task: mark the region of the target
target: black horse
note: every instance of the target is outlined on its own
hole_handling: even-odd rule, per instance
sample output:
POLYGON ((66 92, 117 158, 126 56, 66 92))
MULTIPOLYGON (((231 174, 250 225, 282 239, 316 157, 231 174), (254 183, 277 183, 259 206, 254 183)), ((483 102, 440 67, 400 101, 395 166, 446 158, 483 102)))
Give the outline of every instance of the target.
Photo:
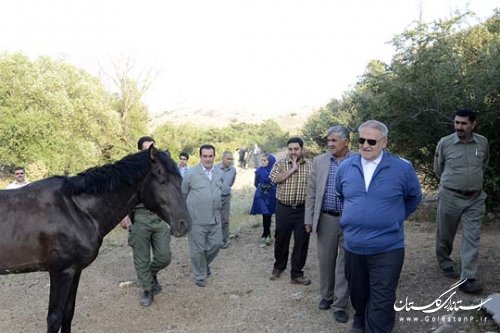
POLYGON ((71 322, 74 314, 75 302, 81 271, 95 260, 104 237, 128 214, 140 203, 169 223, 174 236, 182 236, 190 230, 191 220, 181 190, 181 177, 175 163, 167 153, 160 152, 151 145, 150 149, 126 157, 116 163, 90 169, 73 177, 53 177, 33 183, 19 189, 0 191, 0 274, 21 273, 40 271, 48 271, 50 276, 50 291, 47 324, 49 333, 61 332, 66 333, 71 331, 71 322))

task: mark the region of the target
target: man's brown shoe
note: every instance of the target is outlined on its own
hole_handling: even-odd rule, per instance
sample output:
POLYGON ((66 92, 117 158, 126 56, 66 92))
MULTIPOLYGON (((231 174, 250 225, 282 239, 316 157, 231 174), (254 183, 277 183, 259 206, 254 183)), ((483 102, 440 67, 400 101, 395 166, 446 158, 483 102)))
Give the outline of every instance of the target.
POLYGON ((298 276, 300 277, 291 278, 291 283, 294 284, 308 285, 311 284, 311 280, 308 278, 302 277, 304 276, 298 276))
POLYGON ((283 271, 281 271, 277 269, 273 269, 272 274, 270 278, 270 280, 277 280, 280 276, 282 272, 283 271))

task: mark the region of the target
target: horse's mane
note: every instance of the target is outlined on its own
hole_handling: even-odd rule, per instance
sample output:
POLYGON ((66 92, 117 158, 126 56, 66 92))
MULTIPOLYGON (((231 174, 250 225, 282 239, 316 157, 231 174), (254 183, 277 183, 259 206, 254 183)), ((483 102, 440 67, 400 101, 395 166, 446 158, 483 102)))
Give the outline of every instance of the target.
MULTIPOLYGON (((124 186, 135 186, 139 180, 143 178, 150 170, 148 150, 129 155, 114 163, 107 164, 103 166, 90 168, 72 177, 65 177, 63 188, 63 192, 68 195, 72 195, 84 193, 91 194, 111 192, 116 190, 124 186)), ((180 177, 180 173, 176 164, 167 153, 163 152, 157 151, 156 158, 158 162, 162 163, 168 173, 180 177)))

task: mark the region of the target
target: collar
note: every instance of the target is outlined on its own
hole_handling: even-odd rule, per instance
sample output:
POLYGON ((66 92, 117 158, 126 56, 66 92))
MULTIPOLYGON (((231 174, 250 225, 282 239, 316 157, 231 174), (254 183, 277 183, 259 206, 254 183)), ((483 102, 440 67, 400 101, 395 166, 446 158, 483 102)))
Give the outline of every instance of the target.
MULTIPOLYGON (((349 149, 346 154, 342 159, 343 160, 344 160, 352 156, 353 154, 349 149)), ((330 157, 330 161, 334 161, 332 160, 338 161, 338 159, 335 155, 331 154, 330 157)))
POLYGON ((377 166, 381 161, 383 157, 384 153, 383 149, 381 153, 375 160, 371 161, 365 160, 361 155, 361 162, 363 166, 369 164, 373 163, 374 164, 377 166))
MULTIPOLYGON (((302 156, 299 162, 299 164, 302 164, 306 162, 305 158, 302 156)), ((287 163, 292 163, 292 161, 289 156, 285 156, 287 157, 285 159, 287 163)))
MULTIPOLYGON (((455 131, 453 138, 452 139, 452 143, 455 144, 462 143, 462 142, 456 133, 455 131)), ((469 141, 465 142, 466 143, 475 142, 475 133, 472 133, 471 137, 470 137, 469 141)))

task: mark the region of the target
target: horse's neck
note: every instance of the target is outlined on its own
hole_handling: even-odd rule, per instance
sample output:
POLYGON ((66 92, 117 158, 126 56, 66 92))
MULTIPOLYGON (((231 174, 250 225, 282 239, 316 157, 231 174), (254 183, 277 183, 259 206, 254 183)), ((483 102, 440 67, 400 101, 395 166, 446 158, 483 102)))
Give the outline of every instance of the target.
POLYGON ((79 210, 95 223, 97 223, 97 226, 102 237, 103 237, 113 229, 126 215, 131 213, 134 207, 136 207, 139 202, 136 188, 122 189, 113 193, 105 193, 95 194, 90 197, 88 196, 79 196, 73 199, 79 210))

